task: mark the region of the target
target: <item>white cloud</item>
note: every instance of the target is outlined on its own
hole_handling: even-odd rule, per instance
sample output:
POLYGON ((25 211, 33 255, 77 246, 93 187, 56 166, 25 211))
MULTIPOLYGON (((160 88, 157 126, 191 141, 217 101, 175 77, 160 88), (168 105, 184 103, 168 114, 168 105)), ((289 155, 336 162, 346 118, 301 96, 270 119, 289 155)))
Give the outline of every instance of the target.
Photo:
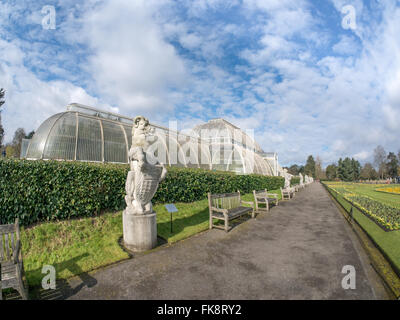
POLYGON ((88 59, 87 71, 91 74, 97 94, 107 97, 115 105, 119 107, 121 112, 128 114, 143 113, 147 115, 153 114, 160 109, 173 111, 173 102, 168 97, 168 89, 184 84, 185 68, 184 63, 177 54, 173 46, 164 40, 159 26, 153 21, 152 16, 157 9, 156 3, 146 4, 142 1, 134 2, 128 2, 120 0, 108 1, 92 10, 87 12, 83 19, 82 31, 80 36, 89 47, 93 53, 88 59))
POLYGON ((212 117, 220 116, 243 128, 255 129, 257 140, 266 151, 278 151, 282 165, 304 162, 308 154, 319 155, 325 163, 335 161, 338 157, 353 155, 364 161, 372 156, 367 152, 380 143, 388 150, 399 149, 397 134, 399 127, 400 87, 400 11, 394 0, 379 4, 379 13, 373 5, 365 7, 361 1, 331 1, 338 12, 336 24, 328 25, 319 12, 312 11, 313 4, 309 1, 270 0, 248 0, 229 2, 218 0, 201 0, 192 2, 152 1, 90 0, 80 4, 70 1, 65 5, 54 39, 59 45, 51 45, 47 34, 33 28, 23 37, 5 35, 10 26, 5 21, 10 14, 16 19, 28 19, 31 23, 38 22, 39 16, 34 11, 28 18, 24 16, 24 10, 28 11, 28 1, 19 2, 18 10, 0 2, 0 50, 0 85, 7 88, 7 102, 3 116, 8 139, 19 125, 33 130, 47 117, 62 110, 68 102, 80 102, 112 110, 116 106, 120 113, 133 116, 141 112, 156 122, 168 125, 168 119, 177 118, 183 123, 195 124, 212 117), (357 29, 355 33, 341 29, 340 24, 342 5, 353 4, 357 13, 357 29), (238 19, 222 15, 224 10, 236 10, 238 19))
POLYGON ((366 151, 362 151, 358 153, 353 156, 356 160, 363 161, 367 160, 370 156, 371 156, 372 152, 366 151))

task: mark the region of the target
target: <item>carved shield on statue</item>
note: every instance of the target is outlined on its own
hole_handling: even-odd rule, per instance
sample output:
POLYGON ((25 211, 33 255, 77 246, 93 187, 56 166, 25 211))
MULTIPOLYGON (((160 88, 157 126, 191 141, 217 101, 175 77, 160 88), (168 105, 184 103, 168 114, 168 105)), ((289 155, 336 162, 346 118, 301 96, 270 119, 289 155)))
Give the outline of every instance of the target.
POLYGON ((161 166, 151 166, 142 171, 139 171, 135 177, 135 181, 137 181, 136 189, 136 193, 135 195, 137 200, 144 205, 150 202, 157 190, 159 184, 159 180, 163 169, 161 166))

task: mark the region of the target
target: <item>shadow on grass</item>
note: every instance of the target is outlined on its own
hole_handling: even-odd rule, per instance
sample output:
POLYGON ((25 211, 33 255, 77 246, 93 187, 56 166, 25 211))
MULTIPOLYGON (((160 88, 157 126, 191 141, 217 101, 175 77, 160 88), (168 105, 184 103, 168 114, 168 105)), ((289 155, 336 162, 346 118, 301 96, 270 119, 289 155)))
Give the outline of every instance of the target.
MULTIPOLYGON (((190 227, 199 226, 190 232, 189 230, 183 237, 175 240, 180 240, 191 236, 200 232, 208 229, 209 227, 208 220, 209 222, 209 211, 208 206, 206 209, 200 210, 194 214, 186 217, 173 217, 172 228, 172 234, 171 231, 171 221, 166 221, 158 224, 158 232, 159 236, 163 237, 168 241, 179 234, 185 232, 184 229, 190 227), (206 223, 205 227, 199 225, 206 223)), ((231 230, 246 221, 251 219, 251 214, 246 214, 229 221, 229 226, 231 230)), ((214 225, 223 226, 225 222, 222 220, 214 219, 214 225)), ((256 217, 258 215, 256 212, 256 217)))
MULTIPOLYGON (((81 283, 73 288, 72 288, 67 280, 63 279, 56 279, 56 289, 50 289, 46 290, 39 286, 30 287, 30 292, 29 294, 31 299, 42 300, 55 300, 66 299, 69 297, 74 295, 81 290, 85 286, 89 288, 93 287, 97 284, 97 280, 81 269, 81 267, 76 263, 83 258, 89 256, 88 252, 68 260, 53 265, 55 268, 57 273, 67 270, 81 279, 81 283)), ((37 269, 29 272, 34 274, 36 278, 42 278, 47 275, 41 273, 41 269, 37 269)))
MULTIPOLYGON (((159 237, 160 236, 168 241, 173 237, 179 234, 184 232, 184 229, 190 227, 197 226, 208 221, 209 217, 208 210, 208 206, 206 209, 200 210, 195 213, 188 216, 178 216, 177 214, 173 214, 172 229, 172 234, 171 231, 171 224, 170 220, 162 222, 157 223, 159 237)), ((197 230, 187 234, 187 236, 197 233, 201 230, 197 230)), ((198 227, 202 230, 203 228, 198 227)))

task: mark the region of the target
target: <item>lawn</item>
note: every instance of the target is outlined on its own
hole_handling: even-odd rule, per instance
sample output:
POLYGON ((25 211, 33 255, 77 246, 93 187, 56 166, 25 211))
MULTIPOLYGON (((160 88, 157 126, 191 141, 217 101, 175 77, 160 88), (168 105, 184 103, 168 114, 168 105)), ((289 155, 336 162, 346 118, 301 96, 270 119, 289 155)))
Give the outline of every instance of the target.
MULTIPOLYGON (((24 263, 28 281, 31 286, 39 285, 44 275, 40 272, 43 265, 52 265, 56 268, 57 278, 64 279, 108 265, 129 258, 128 254, 119 246, 118 241, 122 236, 122 211, 117 212, 108 212, 96 217, 85 218, 54 222, 48 222, 21 229, 21 238, 24 263)), ((170 231, 170 215, 162 204, 155 205, 154 209, 157 213, 158 235, 170 243, 181 240, 208 229, 209 225, 208 201, 205 199, 191 203, 175 203, 179 212, 173 213, 173 232, 170 231)), ((253 201, 253 194, 245 194, 242 199, 246 201, 253 201)), ((281 195, 278 190, 272 191, 281 195)))
POLYGON ((326 185, 330 188, 341 194, 346 199, 362 210, 379 225, 386 230, 400 230, 400 195, 383 192, 378 189, 388 185, 376 185, 356 183, 336 182, 327 182, 326 185))
MULTIPOLYGON (((352 192, 361 194, 369 197, 375 200, 383 203, 400 209, 400 198, 398 195, 394 194, 377 191, 376 189, 386 188, 390 186, 387 185, 375 185, 371 184, 353 183, 340 183, 336 182, 334 183, 329 183, 329 186, 333 188, 344 188, 352 192)), ((395 187, 399 185, 394 185, 395 187)))
MULTIPOLYGON (((396 270, 397 273, 400 274, 400 230, 394 231, 385 231, 380 226, 359 210, 353 207, 353 217, 364 230, 370 236, 392 264, 396 270)), ((400 204, 400 199, 398 195, 391 194, 387 194, 374 190, 377 188, 383 186, 348 183, 324 183, 330 188, 338 191, 339 193, 332 192, 332 194, 346 210, 348 212, 350 212, 351 204, 345 200, 343 196, 344 190, 347 190, 362 195, 366 195, 375 200, 391 206, 393 205, 398 209, 400 204)))

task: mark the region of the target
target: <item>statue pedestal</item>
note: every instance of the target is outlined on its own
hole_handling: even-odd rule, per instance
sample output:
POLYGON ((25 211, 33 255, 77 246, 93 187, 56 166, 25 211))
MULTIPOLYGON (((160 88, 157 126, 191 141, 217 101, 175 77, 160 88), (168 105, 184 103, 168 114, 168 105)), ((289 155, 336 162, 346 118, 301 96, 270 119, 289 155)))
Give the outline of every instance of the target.
POLYGON ((124 210, 123 215, 123 233, 124 245, 130 250, 134 252, 139 252, 149 250, 154 248, 157 244, 157 234, 156 213, 140 215, 137 215, 130 213, 126 210, 124 210))

